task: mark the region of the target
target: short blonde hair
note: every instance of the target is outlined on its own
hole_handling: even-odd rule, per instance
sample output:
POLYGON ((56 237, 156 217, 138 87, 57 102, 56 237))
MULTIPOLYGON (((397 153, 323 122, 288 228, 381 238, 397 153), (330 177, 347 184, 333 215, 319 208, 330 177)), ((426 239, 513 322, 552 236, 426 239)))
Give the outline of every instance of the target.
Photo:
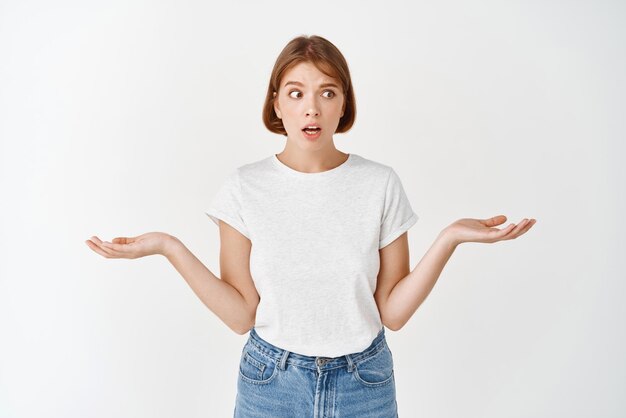
POLYGON ((265 125, 271 132, 288 136, 280 118, 276 115, 274 107, 275 93, 277 97, 282 76, 297 64, 304 62, 310 62, 323 73, 340 81, 344 97, 344 111, 335 133, 343 133, 348 131, 354 123, 356 115, 356 104, 349 69, 345 58, 336 46, 323 37, 315 35, 308 36, 302 35, 291 40, 284 48, 279 55, 272 71, 263 108, 262 118, 265 125))

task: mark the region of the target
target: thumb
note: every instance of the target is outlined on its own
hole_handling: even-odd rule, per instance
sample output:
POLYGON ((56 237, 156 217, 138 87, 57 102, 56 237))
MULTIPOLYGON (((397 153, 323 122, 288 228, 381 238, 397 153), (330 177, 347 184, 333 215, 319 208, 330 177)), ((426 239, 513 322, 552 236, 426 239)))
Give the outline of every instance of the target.
POLYGON ((507 217, 504 215, 498 215, 488 219, 487 222, 491 225, 499 225, 503 223, 507 220, 507 217))

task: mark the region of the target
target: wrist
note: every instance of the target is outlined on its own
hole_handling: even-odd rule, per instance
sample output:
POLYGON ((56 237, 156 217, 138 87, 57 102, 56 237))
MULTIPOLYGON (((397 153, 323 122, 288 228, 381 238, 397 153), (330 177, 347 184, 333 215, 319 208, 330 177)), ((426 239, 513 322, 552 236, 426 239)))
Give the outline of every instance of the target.
POLYGON ((447 228, 444 228, 440 233, 438 237, 438 239, 451 249, 454 250, 458 245, 462 243, 455 235, 452 231, 447 228))
POLYGON ((168 234, 165 238, 162 245, 161 251, 161 255, 165 256, 166 258, 170 258, 175 252, 177 248, 181 243, 176 237, 168 234))

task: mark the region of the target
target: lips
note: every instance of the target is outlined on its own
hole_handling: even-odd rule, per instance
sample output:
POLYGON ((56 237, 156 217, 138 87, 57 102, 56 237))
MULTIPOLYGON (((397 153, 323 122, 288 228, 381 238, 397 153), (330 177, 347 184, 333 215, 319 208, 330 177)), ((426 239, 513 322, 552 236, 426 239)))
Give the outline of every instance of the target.
POLYGON ((313 134, 317 132, 321 131, 321 127, 315 124, 309 124, 302 128, 302 131, 304 131, 310 134, 313 134))
POLYGON ((304 137, 309 140, 314 140, 320 137, 321 135, 321 130, 312 130, 304 129, 303 132, 304 137))

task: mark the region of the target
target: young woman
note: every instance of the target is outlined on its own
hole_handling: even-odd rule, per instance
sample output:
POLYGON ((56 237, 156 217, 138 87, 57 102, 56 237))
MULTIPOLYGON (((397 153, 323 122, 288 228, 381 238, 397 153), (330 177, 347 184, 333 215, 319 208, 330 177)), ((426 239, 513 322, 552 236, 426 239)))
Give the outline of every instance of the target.
POLYGON ((414 270, 410 270, 407 231, 418 219, 393 168, 352 153, 344 153, 334 147, 333 134, 349 131, 357 114, 349 70, 343 55, 330 41, 318 36, 300 36, 290 41, 279 55, 272 72, 263 112, 263 122, 269 130, 287 137, 283 151, 237 168, 230 173, 206 213, 220 227, 220 279, 207 269, 177 238, 157 231, 130 238, 121 237, 105 243, 95 237, 85 242, 92 250, 107 258, 134 258, 161 253, 171 262, 206 306, 238 334, 250 333, 241 353, 234 417, 397 417, 397 405, 392 353, 386 341, 384 327, 396 331, 402 328, 429 294, 446 263, 458 245, 466 241, 491 243, 516 238, 530 229, 536 220, 528 219, 500 230, 494 227, 507 221, 502 215, 487 219, 461 219, 444 228, 414 270))

